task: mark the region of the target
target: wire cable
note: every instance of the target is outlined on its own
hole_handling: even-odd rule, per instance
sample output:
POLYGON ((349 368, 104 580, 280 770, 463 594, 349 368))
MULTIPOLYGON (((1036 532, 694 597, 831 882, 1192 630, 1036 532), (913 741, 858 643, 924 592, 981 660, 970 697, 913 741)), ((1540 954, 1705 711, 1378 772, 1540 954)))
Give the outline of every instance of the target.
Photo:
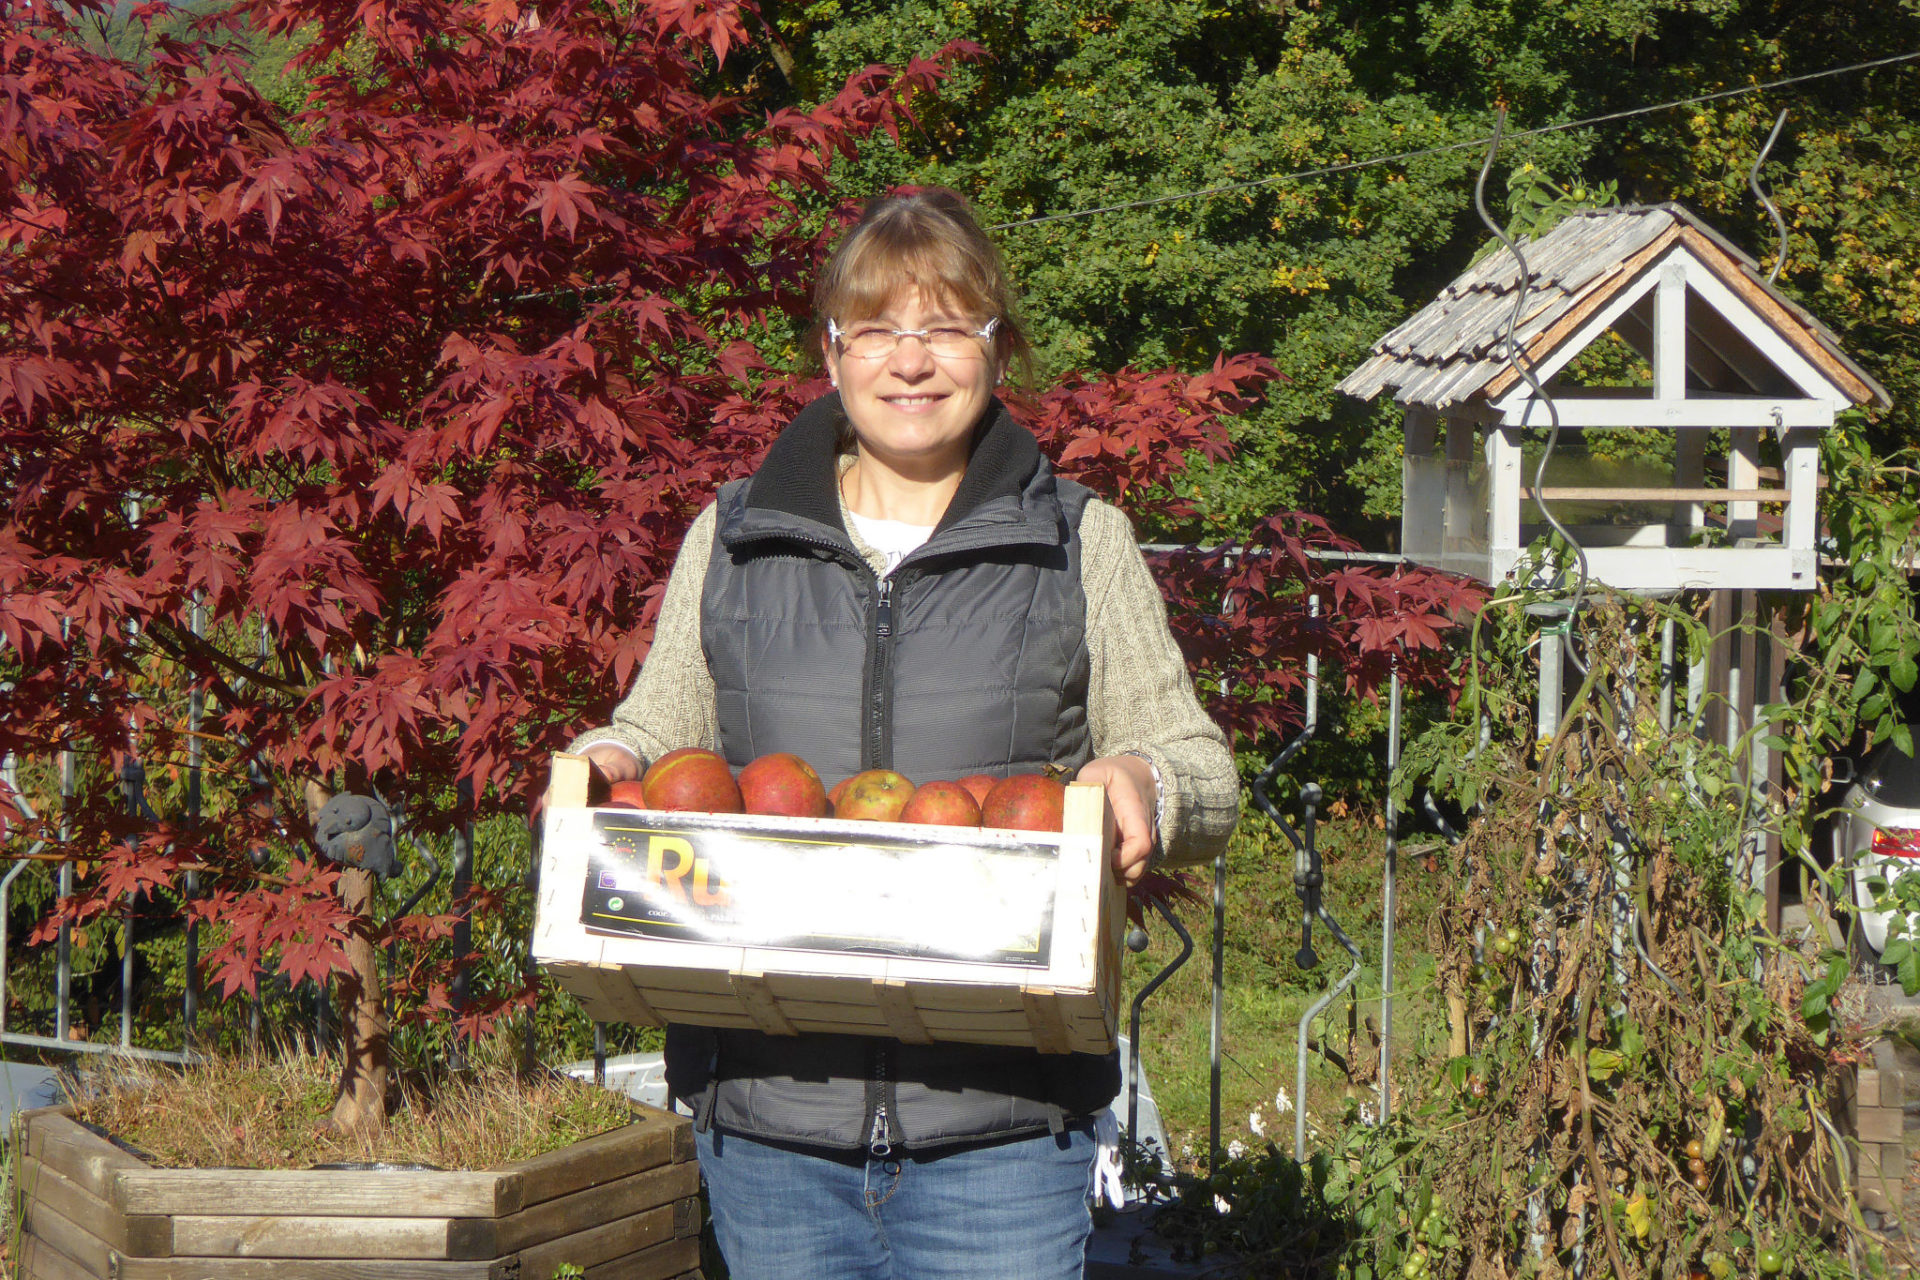
MULTIPOLYGON (((1243 191, 1285 182, 1334 175, 1460 151, 1486 149, 1491 139, 1483 137, 1411 151, 1312 168, 1229 184, 1062 213, 1001 222, 984 228, 989 231, 1003 231, 1243 191)), ((1509 141, 1592 127, 1662 111, 1778 89, 1920 59, 1920 50, 1714 92, 1521 131, 1507 135, 1509 141)))

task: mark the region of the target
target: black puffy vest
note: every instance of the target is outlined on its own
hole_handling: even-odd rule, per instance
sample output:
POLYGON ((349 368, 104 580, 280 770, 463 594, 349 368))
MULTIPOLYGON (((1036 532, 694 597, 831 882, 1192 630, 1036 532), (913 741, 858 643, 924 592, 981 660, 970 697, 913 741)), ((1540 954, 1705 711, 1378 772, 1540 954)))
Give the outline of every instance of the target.
MULTIPOLYGON (((1054 476, 1030 434, 996 403, 975 439, 967 473, 934 535, 881 581, 856 553, 840 518, 835 457, 842 418, 837 395, 813 403, 783 432, 754 478, 723 487, 702 606, 702 644, 715 685, 720 750, 736 768, 767 752, 792 751, 813 763, 829 784, 866 768, 893 768, 916 781, 1038 770, 1051 762, 1075 770, 1090 757, 1086 707, 1088 670, 1078 528, 1089 491, 1054 476)), ((676 1026, 668 1030, 668 1077, 675 1094, 693 1103, 702 1121, 761 1137, 847 1149, 883 1140, 922 1147, 1037 1130, 1106 1105, 1118 1088, 1113 1056, 1050 1055, 1004 1046, 908 1045, 887 1038, 816 1035, 790 1037, 676 1026)))

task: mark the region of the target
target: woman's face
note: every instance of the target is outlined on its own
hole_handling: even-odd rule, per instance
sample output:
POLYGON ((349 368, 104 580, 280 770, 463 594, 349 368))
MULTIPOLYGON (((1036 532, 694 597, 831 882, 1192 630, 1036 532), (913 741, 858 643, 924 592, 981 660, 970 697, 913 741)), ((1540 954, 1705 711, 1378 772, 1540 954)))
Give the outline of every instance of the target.
MULTIPOLYGON (((924 480, 947 477, 965 470, 971 433, 988 406, 1001 371, 990 339, 969 343, 967 356, 934 355, 920 337, 903 337, 888 355, 862 358, 846 352, 843 341, 826 340, 825 361, 862 451, 902 475, 924 480)), ((916 288, 897 297, 876 317, 832 317, 844 334, 875 325, 898 330, 949 328, 979 331, 990 318, 957 312, 951 305, 927 301, 916 288)))

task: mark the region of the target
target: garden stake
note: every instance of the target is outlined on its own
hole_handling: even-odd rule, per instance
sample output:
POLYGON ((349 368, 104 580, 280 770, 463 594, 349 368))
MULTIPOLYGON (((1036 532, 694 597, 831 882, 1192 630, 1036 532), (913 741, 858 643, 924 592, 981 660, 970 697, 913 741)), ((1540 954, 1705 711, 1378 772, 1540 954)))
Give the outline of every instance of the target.
POLYGON ((1209 1102, 1208 1172, 1211 1177, 1220 1165, 1220 1154, 1224 995, 1224 944, 1226 924, 1226 853, 1223 847, 1214 860, 1213 926, 1212 943, 1209 1102))
MULTIPOLYGON (((202 811, 202 776, 203 748, 200 737, 204 723, 205 695, 198 682, 190 683, 188 703, 189 717, 187 800, 187 820, 190 827, 199 828, 202 811)), ((183 992, 182 996, 183 1048, 190 1049, 197 1020, 199 1001, 198 962, 199 939, 198 920, 189 915, 185 928, 183 992)), ((203 595, 196 590, 189 612, 188 631, 196 639, 202 638, 205 630, 205 607, 203 595)), ((183 908, 197 896, 199 889, 198 871, 187 871, 183 884, 183 908)))
POLYGON ((1379 1107, 1376 1122, 1384 1126, 1391 1112, 1390 1072, 1392 1039, 1393 966, 1397 896, 1397 815, 1390 782, 1399 764, 1401 721, 1401 680, 1397 661, 1390 677, 1387 767, 1390 783, 1385 804, 1385 833, 1386 841, 1383 884, 1383 909, 1381 963, 1382 982, 1379 1065, 1379 1107))
MULTIPOLYGON (((472 882, 474 829, 470 818, 454 829, 450 889, 451 906, 456 919, 452 937, 452 952, 457 967, 451 982, 451 1001, 456 1014, 466 1011, 470 989, 470 977, 464 962, 470 954, 472 946, 471 906, 468 900, 472 882)), ((470 816, 473 808, 473 790, 470 782, 463 780, 455 788, 463 809, 470 816)), ((465 1053, 457 1036, 449 1051, 457 1070, 465 1065, 465 1053)))
MULTIPOLYGON (((55 1037, 64 1044, 69 1038, 69 1009, 72 970, 71 925, 63 920, 58 928, 56 950, 55 1037)), ((75 758, 70 739, 63 738, 59 759, 60 783, 62 806, 59 835, 63 853, 70 845, 72 832, 70 815, 76 790, 75 758)), ((74 869, 72 860, 62 860, 58 874, 58 898, 63 901, 72 895, 74 887, 74 869)), ((67 622, 63 619, 62 632, 64 641, 68 634, 67 622)))

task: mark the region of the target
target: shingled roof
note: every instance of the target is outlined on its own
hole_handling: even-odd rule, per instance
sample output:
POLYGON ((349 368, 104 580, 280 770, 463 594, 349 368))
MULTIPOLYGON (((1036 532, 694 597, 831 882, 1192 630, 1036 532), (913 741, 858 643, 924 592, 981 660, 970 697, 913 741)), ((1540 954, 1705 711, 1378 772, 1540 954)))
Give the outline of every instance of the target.
MULTIPOLYGON (((1597 210, 1568 216, 1536 240, 1521 239, 1529 273, 1529 289, 1515 337, 1533 365, 1545 363, 1591 316, 1650 269, 1675 243, 1683 244, 1779 334, 1857 404, 1890 405, 1888 393, 1845 354, 1832 334, 1808 313, 1767 284, 1751 259, 1681 206, 1666 204, 1597 210)), ((1373 356, 1338 385, 1341 391, 1366 400, 1391 387, 1398 402, 1437 409, 1503 395, 1518 380, 1506 360, 1503 341, 1519 279, 1514 254, 1499 246, 1444 289, 1438 298, 1373 345, 1373 356)))

